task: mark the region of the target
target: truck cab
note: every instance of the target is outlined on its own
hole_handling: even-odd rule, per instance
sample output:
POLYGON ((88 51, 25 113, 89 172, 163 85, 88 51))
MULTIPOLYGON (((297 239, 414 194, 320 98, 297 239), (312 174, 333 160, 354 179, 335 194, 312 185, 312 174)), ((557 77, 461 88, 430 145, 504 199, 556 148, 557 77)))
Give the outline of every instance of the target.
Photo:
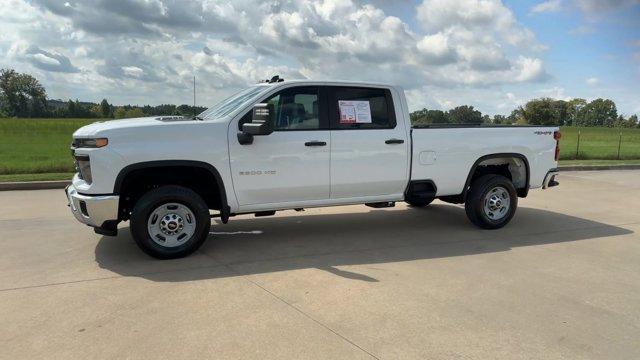
POLYGON ((336 81, 285 81, 275 78, 271 81, 250 86, 207 110, 195 118, 157 117, 100 122, 83 127, 74 133, 72 148, 78 171, 66 192, 72 211, 77 219, 104 235, 116 235, 118 222, 130 220, 133 237, 144 251, 160 259, 184 256, 196 250, 208 236, 212 216, 218 216, 223 224, 236 214, 268 215, 280 210, 365 203, 375 207, 390 206, 398 201, 406 201, 413 206, 426 206, 436 198, 453 203, 464 203, 470 220, 478 226, 493 229, 506 225, 514 214, 518 197, 526 197, 529 188, 556 186, 559 133, 557 128, 535 127, 436 126, 424 128, 412 128, 404 92, 400 87, 382 84, 336 81))

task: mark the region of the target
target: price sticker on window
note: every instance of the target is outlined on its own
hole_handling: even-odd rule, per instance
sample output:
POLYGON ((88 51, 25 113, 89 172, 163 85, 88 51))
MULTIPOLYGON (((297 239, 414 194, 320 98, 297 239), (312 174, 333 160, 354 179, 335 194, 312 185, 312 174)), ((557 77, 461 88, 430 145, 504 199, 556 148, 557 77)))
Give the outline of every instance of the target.
POLYGON ((372 122, 370 106, 369 101, 347 101, 341 100, 337 102, 339 102, 340 124, 371 123, 372 122))

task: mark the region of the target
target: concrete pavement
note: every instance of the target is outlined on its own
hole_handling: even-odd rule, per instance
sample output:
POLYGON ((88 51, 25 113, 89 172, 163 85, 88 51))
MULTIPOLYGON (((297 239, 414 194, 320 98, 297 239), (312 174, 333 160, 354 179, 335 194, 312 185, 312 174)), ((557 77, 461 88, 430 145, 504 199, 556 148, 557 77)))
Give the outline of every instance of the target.
POLYGON ((134 244, 124 223, 117 238, 103 237, 75 221, 68 210, 62 190, 0 192, 0 358, 89 358, 340 359, 369 358, 386 359, 531 359, 638 359, 640 353, 640 171, 562 172, 558 189, 531 191, 528 198, 520 199, 518 212, 510 225, 498 231, 479 230, 468 223, 462 207, 436 202, 421 210, 399 205, 388 210, 354 206, 282 212, 270 218, 236 217, 228 225, 214 225, 212 236, 199 252, 183 260, 157 261, 143 254, 134 244))

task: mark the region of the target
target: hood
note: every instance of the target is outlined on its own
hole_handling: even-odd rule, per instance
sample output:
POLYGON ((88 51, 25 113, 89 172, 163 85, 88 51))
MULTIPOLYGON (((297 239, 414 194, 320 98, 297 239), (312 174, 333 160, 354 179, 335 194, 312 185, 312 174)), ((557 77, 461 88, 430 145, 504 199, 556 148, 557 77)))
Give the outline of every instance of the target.
POLYGON ((146 117, 117 120, 99 121, 80 128, 74 132, 73 137, 83 137, 96 136, 112 130, 135 128, 140 128, 154 126, 158 126, 169 123, 176 122, 194 121, 190 119, 174 116, 159 116, 155 117, 146 117))

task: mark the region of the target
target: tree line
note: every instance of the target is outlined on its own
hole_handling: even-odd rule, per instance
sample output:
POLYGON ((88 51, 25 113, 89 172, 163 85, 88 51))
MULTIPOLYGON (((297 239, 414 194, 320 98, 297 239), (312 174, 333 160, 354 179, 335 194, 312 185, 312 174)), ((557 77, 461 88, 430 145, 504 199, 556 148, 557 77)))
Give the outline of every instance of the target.
POLYGON ((415 111, 410 114, 412 124, 488 124, 501 125, 505 124, 522 125, 580 126, 593 127, 617 127, 636 128, 640 127, 637 114, 626 117, 618 112, 615 104, 612 100, 599 98, 589 102, 584 99, 576 98, 568 101, 549 98, 532 99, 524 105, 513 110, 508 116, 502 115, 484 115, 472 106, 462 105, 447 111, 426 109, 415 111))
POLYGON ((0 117, 45 118, 127 118, 162 115, 192 116, 207 109, 199 106, 166 104, 154 106, 146 105, 142 106, 132 105, 114 106, 104 99, 99 103, 83 102, 70 100, 66 101, 48 99, 45 89, 36 78, 28 74, 19 73, 11 69, 1 69, 0 74, 0 117))
MULTIPOLYGON (((576 126, 631 127, 640 127, 637 115, 626 117, 618 113, 615 103, 609 99, 596 99, 591 102, 578 98, 567 101, 548 98, 538 98, 530 101, 512 111, 508 116, 502 115, 491 116, 483 114, 472 106, 464 105, 445 111, 424 108, 411 113, 410 117, 412 124, 494 124, 576 126)), ((114 106, 104 99, 99 103, 84 102, 70 100, 66 101, 47 99, 46 89, 32 75, 19 73, 11 69, 1 69, 0 74, 0 117, 28 117, 77 118, 126 118, 161 115, 193 116, 207 109, 184 104, 178 106, 170 104, 154 106, 146 105, 142 106, 132 105, 114 106)))

